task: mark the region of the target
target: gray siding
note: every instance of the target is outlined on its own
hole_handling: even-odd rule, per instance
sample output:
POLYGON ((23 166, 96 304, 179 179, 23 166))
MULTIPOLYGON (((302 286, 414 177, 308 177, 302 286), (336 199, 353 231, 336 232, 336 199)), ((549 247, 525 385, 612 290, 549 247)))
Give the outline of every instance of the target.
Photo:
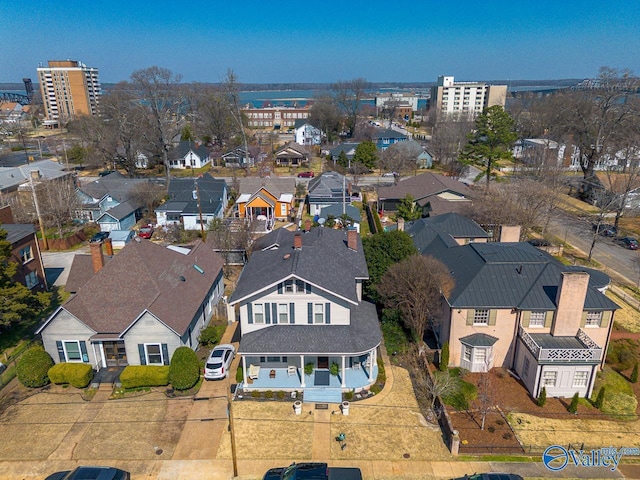
POLYGON ((166 326, 159 321, 152 315, 147 312, 128 330, 125 336, 125 345, 128 363, 130 365, 140 365, 140 355, 138 349, 138 344, 152 343, 167 344, 170 359, 174 351, 183 344, 180 338, 166 326))
POLYGON ((49 323, 46 328, 42 333, 42 337, 44 348, 51 356, 55 363, 59 363, 60 359, 55 341, 85 341, 89 358, 89 362, 95 369, 97 365, 96 357, 89 339, 95 332, 82 323, 75 317, 62 308, 49 323))

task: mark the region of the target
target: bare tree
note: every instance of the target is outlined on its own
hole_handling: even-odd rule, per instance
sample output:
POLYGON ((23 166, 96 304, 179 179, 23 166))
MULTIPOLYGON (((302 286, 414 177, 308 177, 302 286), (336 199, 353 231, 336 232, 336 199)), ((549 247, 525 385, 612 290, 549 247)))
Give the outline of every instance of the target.
POLYGON ((436 122, 433 128, 433 132, 432 139, 429 144, 429 151, 433 156, 436 161, 445 166, 457 161, 460 150, 467 142, 467 136, 471 131, 473 127, 473 123, 465 121, 455 121, 447 116, 436 122))
POLYGON ((413 344, 409 350, 400 357, 403 366, 405 366, 409 372, 416 397, 420 401, 424 399, 428 400, 428 407, 432 410, 434 410, 436 398, 447 394, 453 391, 456 387, 456 380, 447 372, 441 372, 437 371, 432 374, 429 373, 429 364, 425 356, 421 351, 418 345, 413 344))
POLYGON ((64 227, 71 223, 77 212, 81 207, 81 203, 76 191, 73 180, 66 178, 39 182, 36 187, 36 193, 43 221, 46 227, 53 227, 57 229, 60 238, 63 238, 64 227))
POLYGON ((222 88, 207 86, 200 89, 200 94, 197 98, 197 119, 196 123, 197 129, 202 135, 203 139, 207 139, 216 146, 221 147, 227 146, 232 136, 238 133, 238 125, 235 117, 232 113, 235 107, 229 103, 229 98, 222 88))
POLYGON ((170 175, 168 153, 172 146, 173 139, 180 131, 179 119, 180 109, 184 102, 179 86, 181 77, 168 69, 155 66, 134 71, 131 76, 131 85, 139 100, 138 105, 145 115, 147 126, 144 136, 148 144, 161 159, 165 168, 165 172, 168 182, 170 175))
POLYGON ((414 172, 417 167, 417 161, 418 157, 423 150, 417 142, 399 142, 390 146, 380 154, 379 167, 388 172, 395 172, 399 174, 395 177, 397 182, 399 175, 414 172))
POLYGON ((405 325, 413 332, 416 340, 421 341, 427 328, 440 318, 442 297, 450 294, 454 286, 454 281, 445 265, 434 257, 418 255, 414 255, 391 266, 381 279, 376 288, 386 307, 400 310, 405 325))
POLYGON ((167 187, 152 181, 148 181, 136 185, 133 190, 131 200, 144 206, 144 207, 148 213, 152 213, 162 200, 167 193, 167 187))
POLYGON ((349 131, 351 137, 355 137, 358 124, 358 115, 367 89, 369 85, 364 78, 357 78, 349 81, 339 81, 332 86, 335 95, 336 103, 346 116, 346 127, 349 131))
POLYGON ((321 130, 322 134, 329 143, 336 138, 339 130, 340 120, 340 113, 335 99, 331 95, 325 94, 314 100, 309 112, 309 122, 314 126, 321 130))
MULTIPOLYGON (((248 156, 248 146, 245 129, 245 118, 240 109, 239 89, 238 80, 233 70, 229 69, 226 77, 223 83, 223 87, 229 106, 229 111, 235 122, 237 128, 240 132, 244 151, 248 156)), ((249 171, 249 163, 247 158, 246 170, 249 171)))
POLYGON ((477 396, 474 401, 474 405, 480 414, 481 420, 480 428, 484 431, 486 417, 488 414, 495 406, 494 389, 489 371, 486 368, 486 371, 480 374, 478 383, 477 396))

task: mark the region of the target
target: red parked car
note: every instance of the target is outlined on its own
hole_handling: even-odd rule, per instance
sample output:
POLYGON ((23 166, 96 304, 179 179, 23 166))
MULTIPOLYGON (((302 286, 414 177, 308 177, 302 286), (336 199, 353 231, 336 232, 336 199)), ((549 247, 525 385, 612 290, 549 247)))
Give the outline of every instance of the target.
POLYGON ((147 225, 139 229, 138 235, 140 238, 149 239, 151 238, 154 232, 154 229, 152 225, 147 225))
POLYGON ((314 176, 314 172, 312 171, 305 171, 307 172, 302 172, 297 175, 299 179, 300 178, 313 178, 314 176))

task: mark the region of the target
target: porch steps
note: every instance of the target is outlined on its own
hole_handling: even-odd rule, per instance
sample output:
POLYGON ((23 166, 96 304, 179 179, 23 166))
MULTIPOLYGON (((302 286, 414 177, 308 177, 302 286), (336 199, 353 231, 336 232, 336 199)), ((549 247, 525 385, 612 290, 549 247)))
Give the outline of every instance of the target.
POLYGON ((303 395, 303 402, 308 403, 331 403, 340 404, 342 401, 342 392, 340 388, 321 388, 315 387, 313 388, 305 388, 303 395))

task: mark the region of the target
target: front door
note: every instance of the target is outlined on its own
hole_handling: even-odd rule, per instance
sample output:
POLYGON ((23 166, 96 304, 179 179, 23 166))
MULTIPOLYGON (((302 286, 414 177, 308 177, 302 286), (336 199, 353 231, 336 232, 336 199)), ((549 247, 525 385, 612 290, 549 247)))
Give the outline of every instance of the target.
POLYGON ((128 365, 125 348, 124 341, 111 341, 109 342, 103 342, 104 351, 107 367, 111 367, 126 366, 128 365))
POLYGON ((327 357, 318 357, 317 362, 317 368, 320 369, 328 369, 329 367, 329 358, 327 357))

